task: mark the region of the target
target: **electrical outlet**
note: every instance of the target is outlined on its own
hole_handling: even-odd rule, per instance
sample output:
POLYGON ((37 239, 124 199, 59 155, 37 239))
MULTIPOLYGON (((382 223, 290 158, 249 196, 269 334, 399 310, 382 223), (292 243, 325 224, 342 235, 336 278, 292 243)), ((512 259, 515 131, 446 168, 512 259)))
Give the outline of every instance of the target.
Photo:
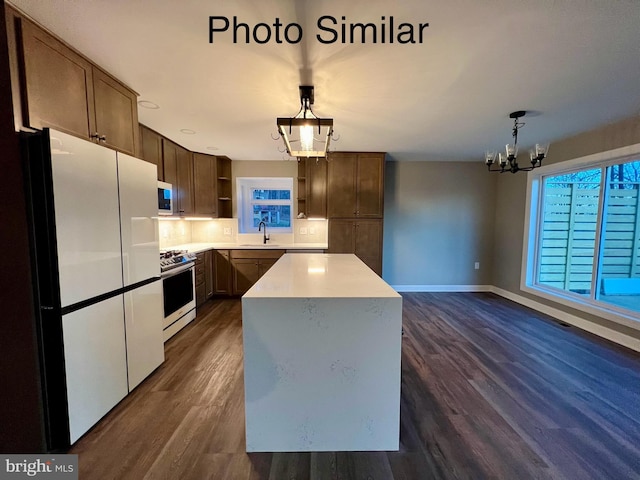
POLYGON ((300 227, 299 231, 300 235, 307 235, 307 227, 300 227))
POLYGON ((163 228, 162 232, 163 238, 167 238, 169 237, 169 233, 168 228, 163 228))
POLYGON ((230 236, 232 235, 232 231, 231 227, 225 227, 224 230, 224 235, 226 236, 230 236))
POLYGON ((475 269, 478 270, 480 269, 480 262, 475 262, 475 269))
POLYGON ((316 230, 315 227, 310 227, 309 229, 309 233, 310 235, 314 235, 316 234, 316 230))

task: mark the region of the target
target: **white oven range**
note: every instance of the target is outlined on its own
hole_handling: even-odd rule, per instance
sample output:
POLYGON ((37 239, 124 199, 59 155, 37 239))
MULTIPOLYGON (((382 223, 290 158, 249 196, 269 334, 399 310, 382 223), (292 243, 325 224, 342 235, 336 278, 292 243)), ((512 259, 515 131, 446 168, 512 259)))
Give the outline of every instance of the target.
POLYGON ((163 287, 164 318, 163 325, 163 334, 165 342, 192 321, 196 316, 195 273, 195 255, 182 251, 167 251, 160 254, 161 276, 163 287))

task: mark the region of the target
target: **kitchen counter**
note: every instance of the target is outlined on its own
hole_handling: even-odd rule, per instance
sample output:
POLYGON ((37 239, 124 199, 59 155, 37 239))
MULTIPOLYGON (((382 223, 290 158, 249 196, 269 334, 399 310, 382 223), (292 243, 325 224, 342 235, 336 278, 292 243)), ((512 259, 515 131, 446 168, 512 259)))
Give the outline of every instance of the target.
POLYGON ((265 245, 256 243, 239 243, 229 242, 225 243, 222 242, 218 243, 191 243, 174 246, 162 250, 185 250, 191 253, 199 253, 208 250, 226 250, 251 249, 302 250, 325 250, 329 247, 327 243, 269 243, 265 245))
POLYGON ((246 432, 246 448, 247 452, 322 451, 380 451, 399 450, 401 332, 402 328, 402 297, 353 254, 315 254, 297 253, 284 255, 242 298, 246 432))

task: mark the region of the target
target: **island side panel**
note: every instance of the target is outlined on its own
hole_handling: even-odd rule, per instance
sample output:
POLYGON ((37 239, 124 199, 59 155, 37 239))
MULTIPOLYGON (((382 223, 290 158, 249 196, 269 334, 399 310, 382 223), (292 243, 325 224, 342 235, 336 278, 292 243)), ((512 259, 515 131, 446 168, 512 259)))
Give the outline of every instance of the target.
POLYGON ((242 298, 244 355, 246 452, 323 451, 391 451, 399 449, 402 299, 398 296, 383 298, 242 298))

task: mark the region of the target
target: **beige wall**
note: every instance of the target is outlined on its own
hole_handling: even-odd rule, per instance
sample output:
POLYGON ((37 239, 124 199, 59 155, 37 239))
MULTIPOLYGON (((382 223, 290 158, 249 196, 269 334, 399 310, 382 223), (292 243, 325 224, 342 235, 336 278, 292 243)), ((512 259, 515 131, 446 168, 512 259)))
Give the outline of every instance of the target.
POLYGON ((434 285, 490 285, 492 281, 495 191, 496 177, 487 173, 482 163, 418 162, 402 162, 388 161, 386 165, 383 270, 383 278, 391 285, 429 286, 434 285), (480 261, 480 270, 474 270, 475 261, 480 261))
MULTIPOLYGON (((495 237, 496 251, 493 272, 493 284, 498 287, 577 316, 628 335, 640 338, 640 332, 567 307, 524 292, 520 288, 522 249, 524 233, 526 183, 526 174, 503 174, 497 181, 496 202, 501 207, 496 209, 495 224, 495 237)), ((640 116, 608 125, 552 144, 546 164, 560 163, 568 160, 633 144, 640 143, 640 116)))
POLYGON ((232 184, 233 206, 233 217, 237 218, 236 182, 236 177, 290 177, 294 179, 294 192, 293 190, 294 199, 294 217, 297 216, 297 201, 295 201, 297 197, 297 183, 295 180, 297 176, 298 164, 295 160, 289 161, 232 161, 232 184))

